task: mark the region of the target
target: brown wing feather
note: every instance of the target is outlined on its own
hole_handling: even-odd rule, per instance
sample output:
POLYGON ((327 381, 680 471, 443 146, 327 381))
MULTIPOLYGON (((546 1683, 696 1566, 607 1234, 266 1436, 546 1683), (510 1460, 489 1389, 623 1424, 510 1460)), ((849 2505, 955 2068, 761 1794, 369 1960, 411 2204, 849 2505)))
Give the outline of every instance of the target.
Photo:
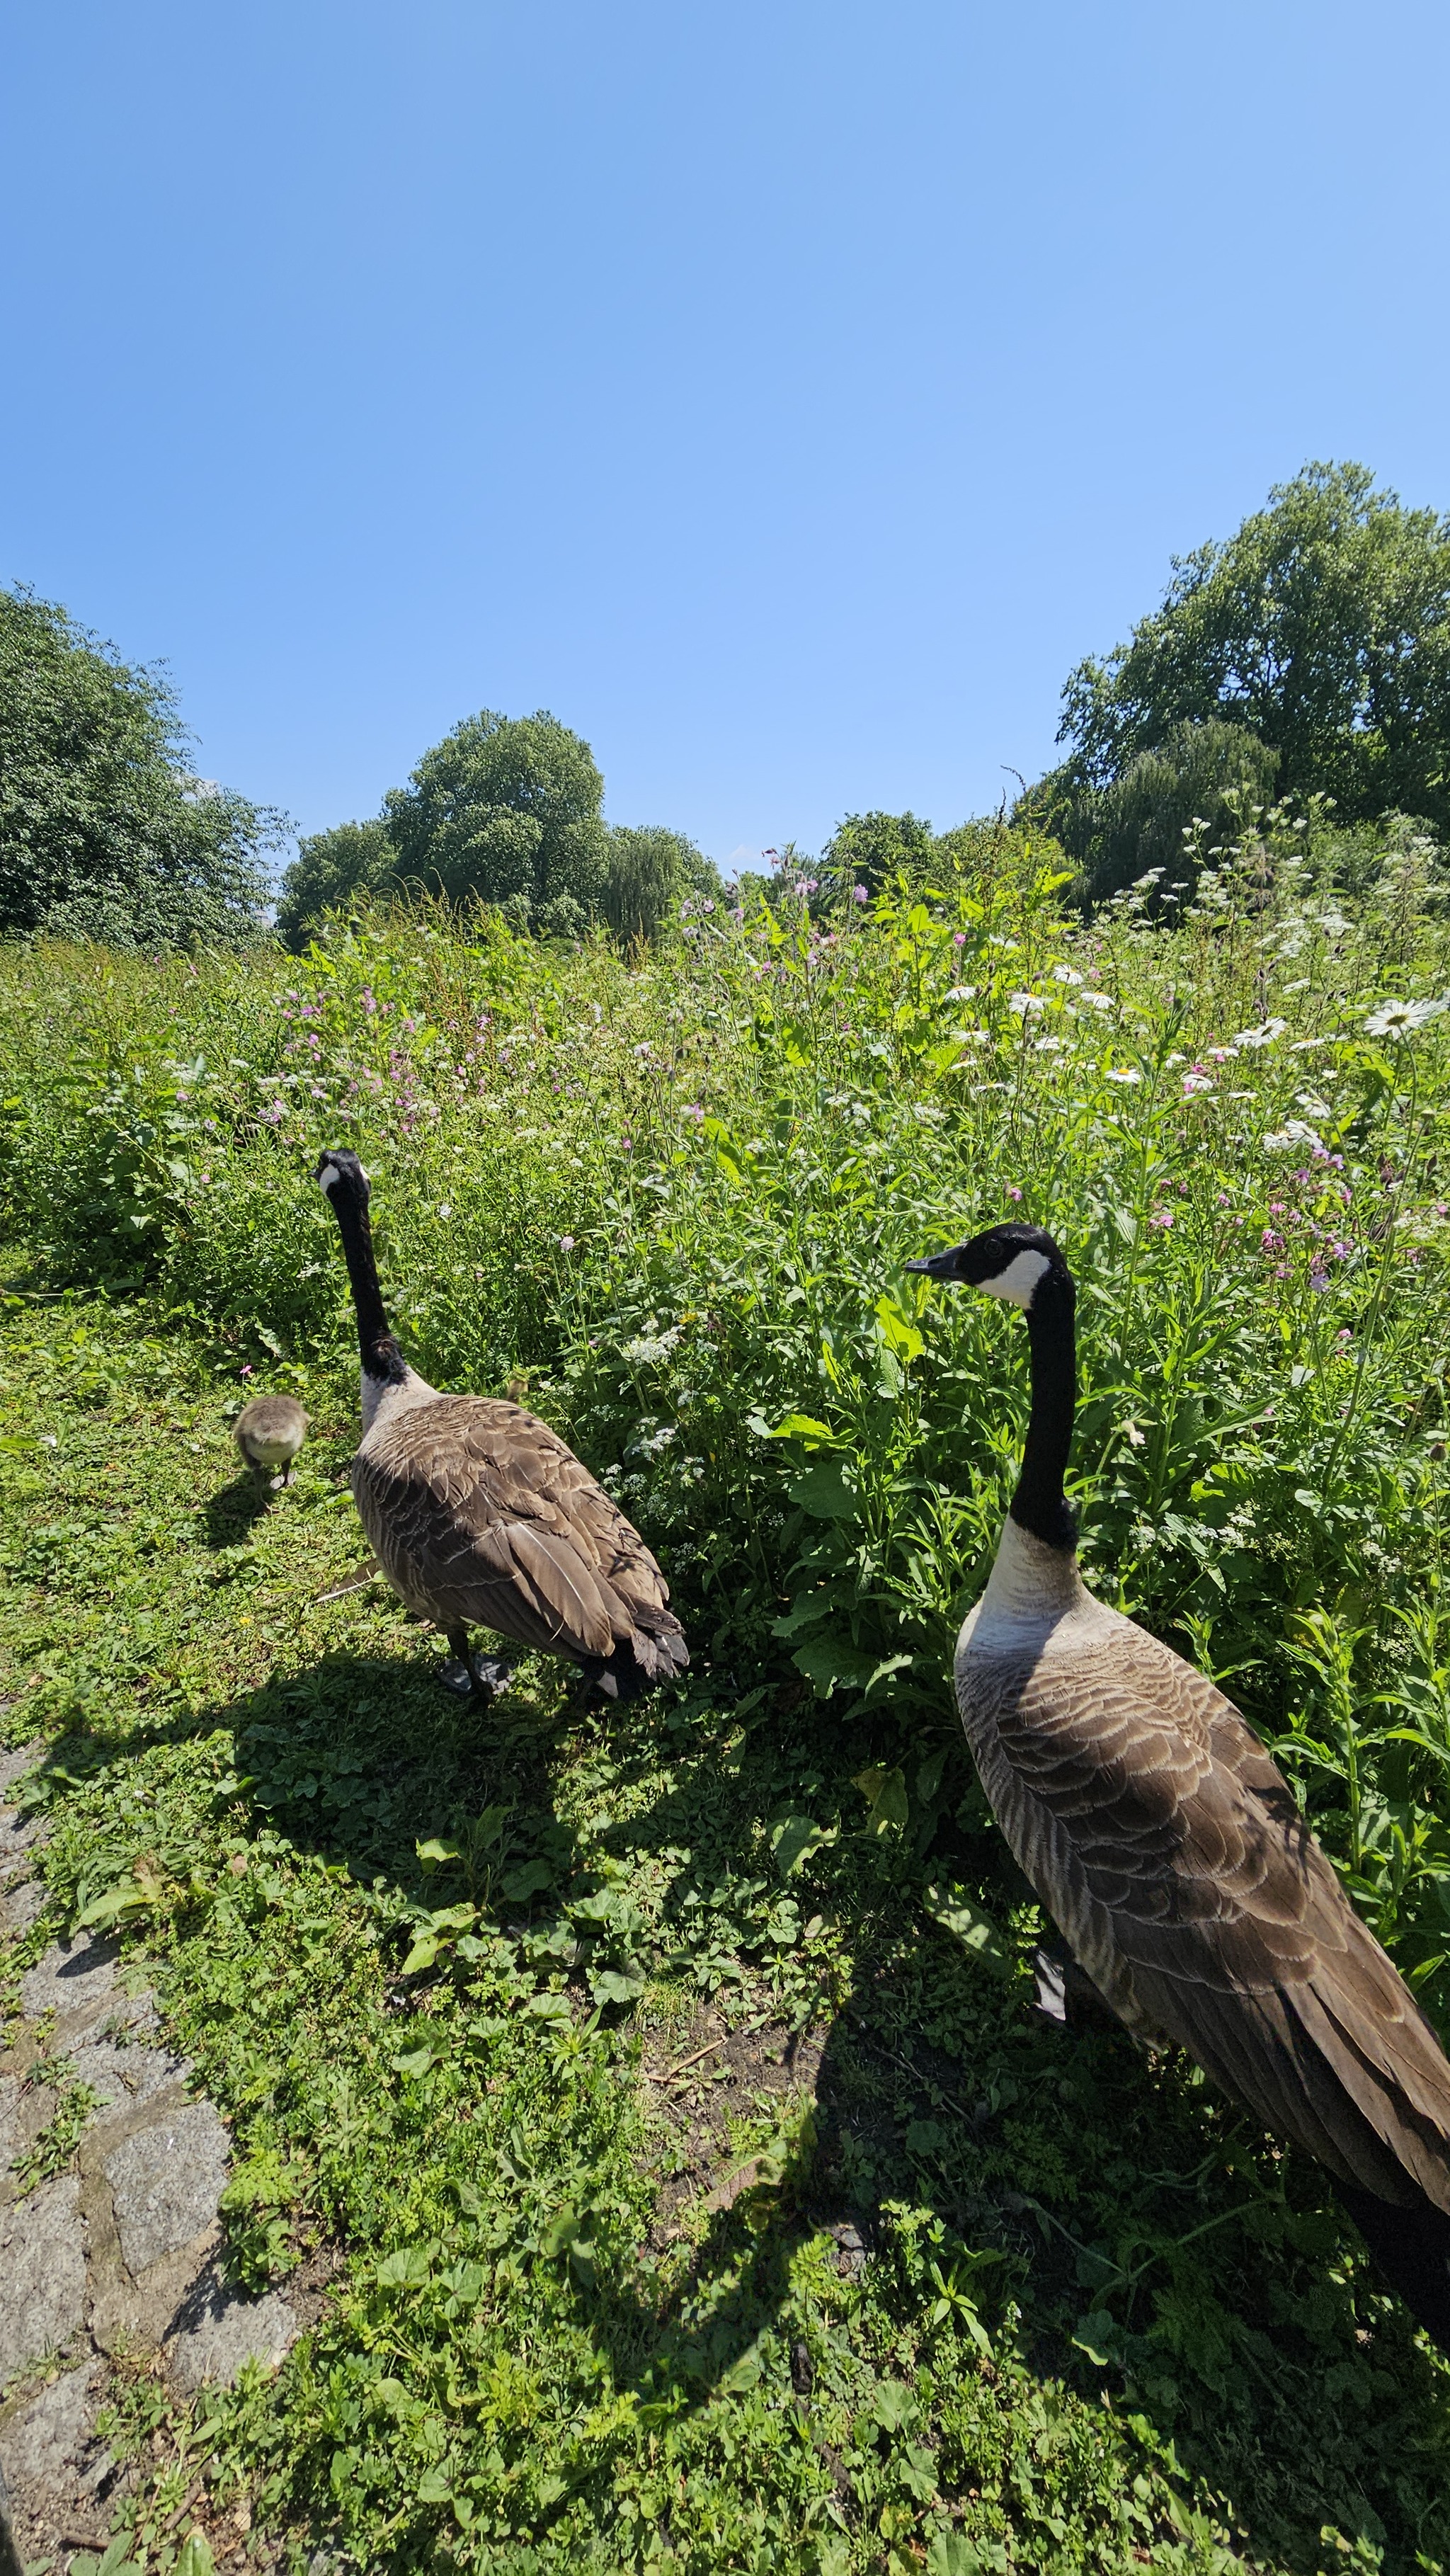
POLYGON ((1020 1660, 968 1652, 958 1677, 963 1712, 989 1795, 1015 1851, 1085 1967, 1130 2025, 1174 2039, 1269 2126, 1381 2198, 1406 2201, 1415 2185, 1450 2211, 1450 2065, 1413 1997, 1349 1902, 1275 1766, 1224 1694, 1159 1642, 1124 1620, 1093 1641, 1020 1660))
POLYGON ((665 1637, 684 1641, 660 1568, 638 1533, 563 1441, 538 1418, 512 1403, 465 1396, 438 1396, 398 1415, 367 1438, 354 1464, 353 1487, 360 1516, 390 1582, 408 1605, 445 1626, 487 1626, 532 1648, 591 1658, 609 1656, 621 1642, 665 1637))

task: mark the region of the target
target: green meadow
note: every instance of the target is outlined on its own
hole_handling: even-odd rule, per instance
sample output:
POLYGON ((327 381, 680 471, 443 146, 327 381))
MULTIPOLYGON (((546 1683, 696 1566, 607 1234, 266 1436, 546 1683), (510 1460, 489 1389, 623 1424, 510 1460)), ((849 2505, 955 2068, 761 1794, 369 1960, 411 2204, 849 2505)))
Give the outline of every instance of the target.
MULTIPOLYGON (((499 917, 404 908, 331 924, 309 951, 159 957, 45 943, 0 951, 4 1736, 40 1744, 49 1903, 7 1973, 76 1921, 116 1930, 235 2136, 224 2257, 234 2280, 293 2294, 307 2327, 282 2367, 177 2410, 147 2355, 121 2356, 108 2432, 137 2473, 122 2512, 130 2561, 163 2576, 199 2511, 218 2567, 787 2576, 1450 2566, 1450 2372, 1379 2285, 1317 2170, 1258 2133, 1185 2062, 1033 2011, 1038 1912, 988 1818, 953 1714, 951 1645, 990 1563, 1026 1418, 1025 1338, 1015 1315, 906 1274, 904 1261, 1015 1212, 1057 1233, 1078 1276, 1081 1382, 1074 1474, 1088 1581, 1220 1678, 1279 1757, 1358 1904, 1443 2029, 1450 2027, 1450 1592, 1446 1592, 1450 943, 1435 850, 1394 830, 1352 872, 1284 812, 1081 917, 1052 843, 984 827, 949 872, 843 906, 801 878, 738 916, 702 897, 651 950, 516 936, 499 917), (443 1649, 369 1575, 347 1484, 358 1402, 345 1274, 312 1164, 338 1142, 362 1153, 396 1330, 435 1384, 492 1393, 519 1384, 617 1495, 664 1564, 694 1655, 684 1686, 626 1710, 580 1710, 545 1661, 482 1717, 437 1688, 443 1649), (314 1424, 291 1490, 263 1495, 238 1471, 229 1422, 260 1387, 300 1393, 314 1424)), ((35 2170, 61 2170, 75 2139, 63 2085, 35 2170)))

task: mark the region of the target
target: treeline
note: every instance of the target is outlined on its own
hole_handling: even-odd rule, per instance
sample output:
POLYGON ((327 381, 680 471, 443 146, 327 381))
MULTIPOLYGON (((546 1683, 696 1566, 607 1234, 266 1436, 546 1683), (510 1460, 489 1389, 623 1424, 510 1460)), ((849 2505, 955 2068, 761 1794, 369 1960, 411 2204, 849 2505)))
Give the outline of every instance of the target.
MULTIPOLYGON (((84 938, 123 947, 232 946, 274 935, 300 951, 327 917, 417 894, 498 908, 520 931, 555 939, 605 925, 623 945, 654 939, 683 901, 719 902, 726 892, 715 865, 678 831, 606 824, 602 778, 586 741, 546 712, 515 720, 486 710, 457 724, 371 817, 303 838, 277 890, 266 860, 289 836, 285 817, 194 775, 172 690, 156 671, 127 665, 55 605, 22 590, 0 593, 0 935, 84 938)), ((1404 505, 1358 464, 1314 464, 1283 486, 1227 540, 1175 560, 1163 603, 1105 658, 1081 661, 1064 687, 1060 763, 1021 796, 1012 819, 1062 843, 1087 908, 1152 871, 1187 888, 1202 852, 1236 839, 1276 805, 1313 814, 1351 871, 1358 837, 1378 848, 1388 816, 1450 840, 1450 519, 1404 505)), ((940 835, 914 813, 848 815, 817 860, 771 852, 779 876, 845 903, 867 901, 898 873, 937 874, 978 865, 994 827, 972 822, 940 835)))
POLYGON ((418 891, 464 906, 481 902, 499 908, 519 930, 545 937, 572 937, 602 921, 624 944, 655 938, 676 904, 690 894, 709 901, 724 898, 720 873, 686 836, 662 827, 610 827, 602 818, 604 782, 587 743, 546 711, 516 721, 486 710, 462 722, 420 760, 406 787, 388 792, 380 816, 306 837, 283 882, 276 929, 289 946, 301 949, 329 913, 418 891))

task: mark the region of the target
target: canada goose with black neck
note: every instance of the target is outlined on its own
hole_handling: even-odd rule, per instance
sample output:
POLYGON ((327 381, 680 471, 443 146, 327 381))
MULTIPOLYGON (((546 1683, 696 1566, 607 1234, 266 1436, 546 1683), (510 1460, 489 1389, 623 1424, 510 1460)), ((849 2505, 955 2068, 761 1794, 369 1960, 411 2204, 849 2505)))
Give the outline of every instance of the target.
POLYGON ((632 1699, 686 1669, 689 1653, 660 1568, 639 1535, 566 1444, 538 1417, 513 1402, 437 1391, 409 1367, 387 1322, 369 1227, 369 1181, 355 1152, 324 1151, 315 1172, 341 1231, 359 1333, 363 1432, 351 1483, 360 1518, 384 1573, 406 1606, 443 1629, 462 1668, 461 1686, 486 1699, 508 1680, 506 1668, 473 1657, 469 1631, 482 1625, 528 1648, 570 1658, 608 1698, 632 1699))
POLYGON ((961 1630, 956 1659, 957 1702, 984 1788, 1010 1847, 1087 1974, 1128 2027, 1149 2042, 1175 2041, 1264 2125, 1322 2162, 1392 2285, 1443 2349, 1450 2350, 1450 2063, 1403 1981, 1351 1905, 1273 1762, 1229 1699, 1174 1652, 1086 1591, 1077 1566, 1075 1518, 1064 1494, 1076 1390, 1073 1278, 1057 1242, 1036 1227, 1005 1223, 909 1268, 1020 1305, 1027 1316, 1032 1404, 1020 1475, 989 1581, 961 1630))

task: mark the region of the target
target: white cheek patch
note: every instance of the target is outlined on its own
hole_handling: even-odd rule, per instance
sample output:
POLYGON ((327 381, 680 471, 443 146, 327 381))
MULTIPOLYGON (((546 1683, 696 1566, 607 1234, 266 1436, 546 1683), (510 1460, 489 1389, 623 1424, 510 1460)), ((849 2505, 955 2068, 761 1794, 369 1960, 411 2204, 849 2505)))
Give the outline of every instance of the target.
POLYGON ((1006 1269, 995 1278, 980 1283, 983 1293, 1013 1303, 1026 1311, 1042 1278, 1051 1266, 1048 1256, 1035 1249, 1023 1249, 1017 1253, 1006 1269))
POLYGON ((326 1194, 330 1195, 343 1177, 335 1165, 328 1164, 319 1176, 319 1185, 326 1194))

